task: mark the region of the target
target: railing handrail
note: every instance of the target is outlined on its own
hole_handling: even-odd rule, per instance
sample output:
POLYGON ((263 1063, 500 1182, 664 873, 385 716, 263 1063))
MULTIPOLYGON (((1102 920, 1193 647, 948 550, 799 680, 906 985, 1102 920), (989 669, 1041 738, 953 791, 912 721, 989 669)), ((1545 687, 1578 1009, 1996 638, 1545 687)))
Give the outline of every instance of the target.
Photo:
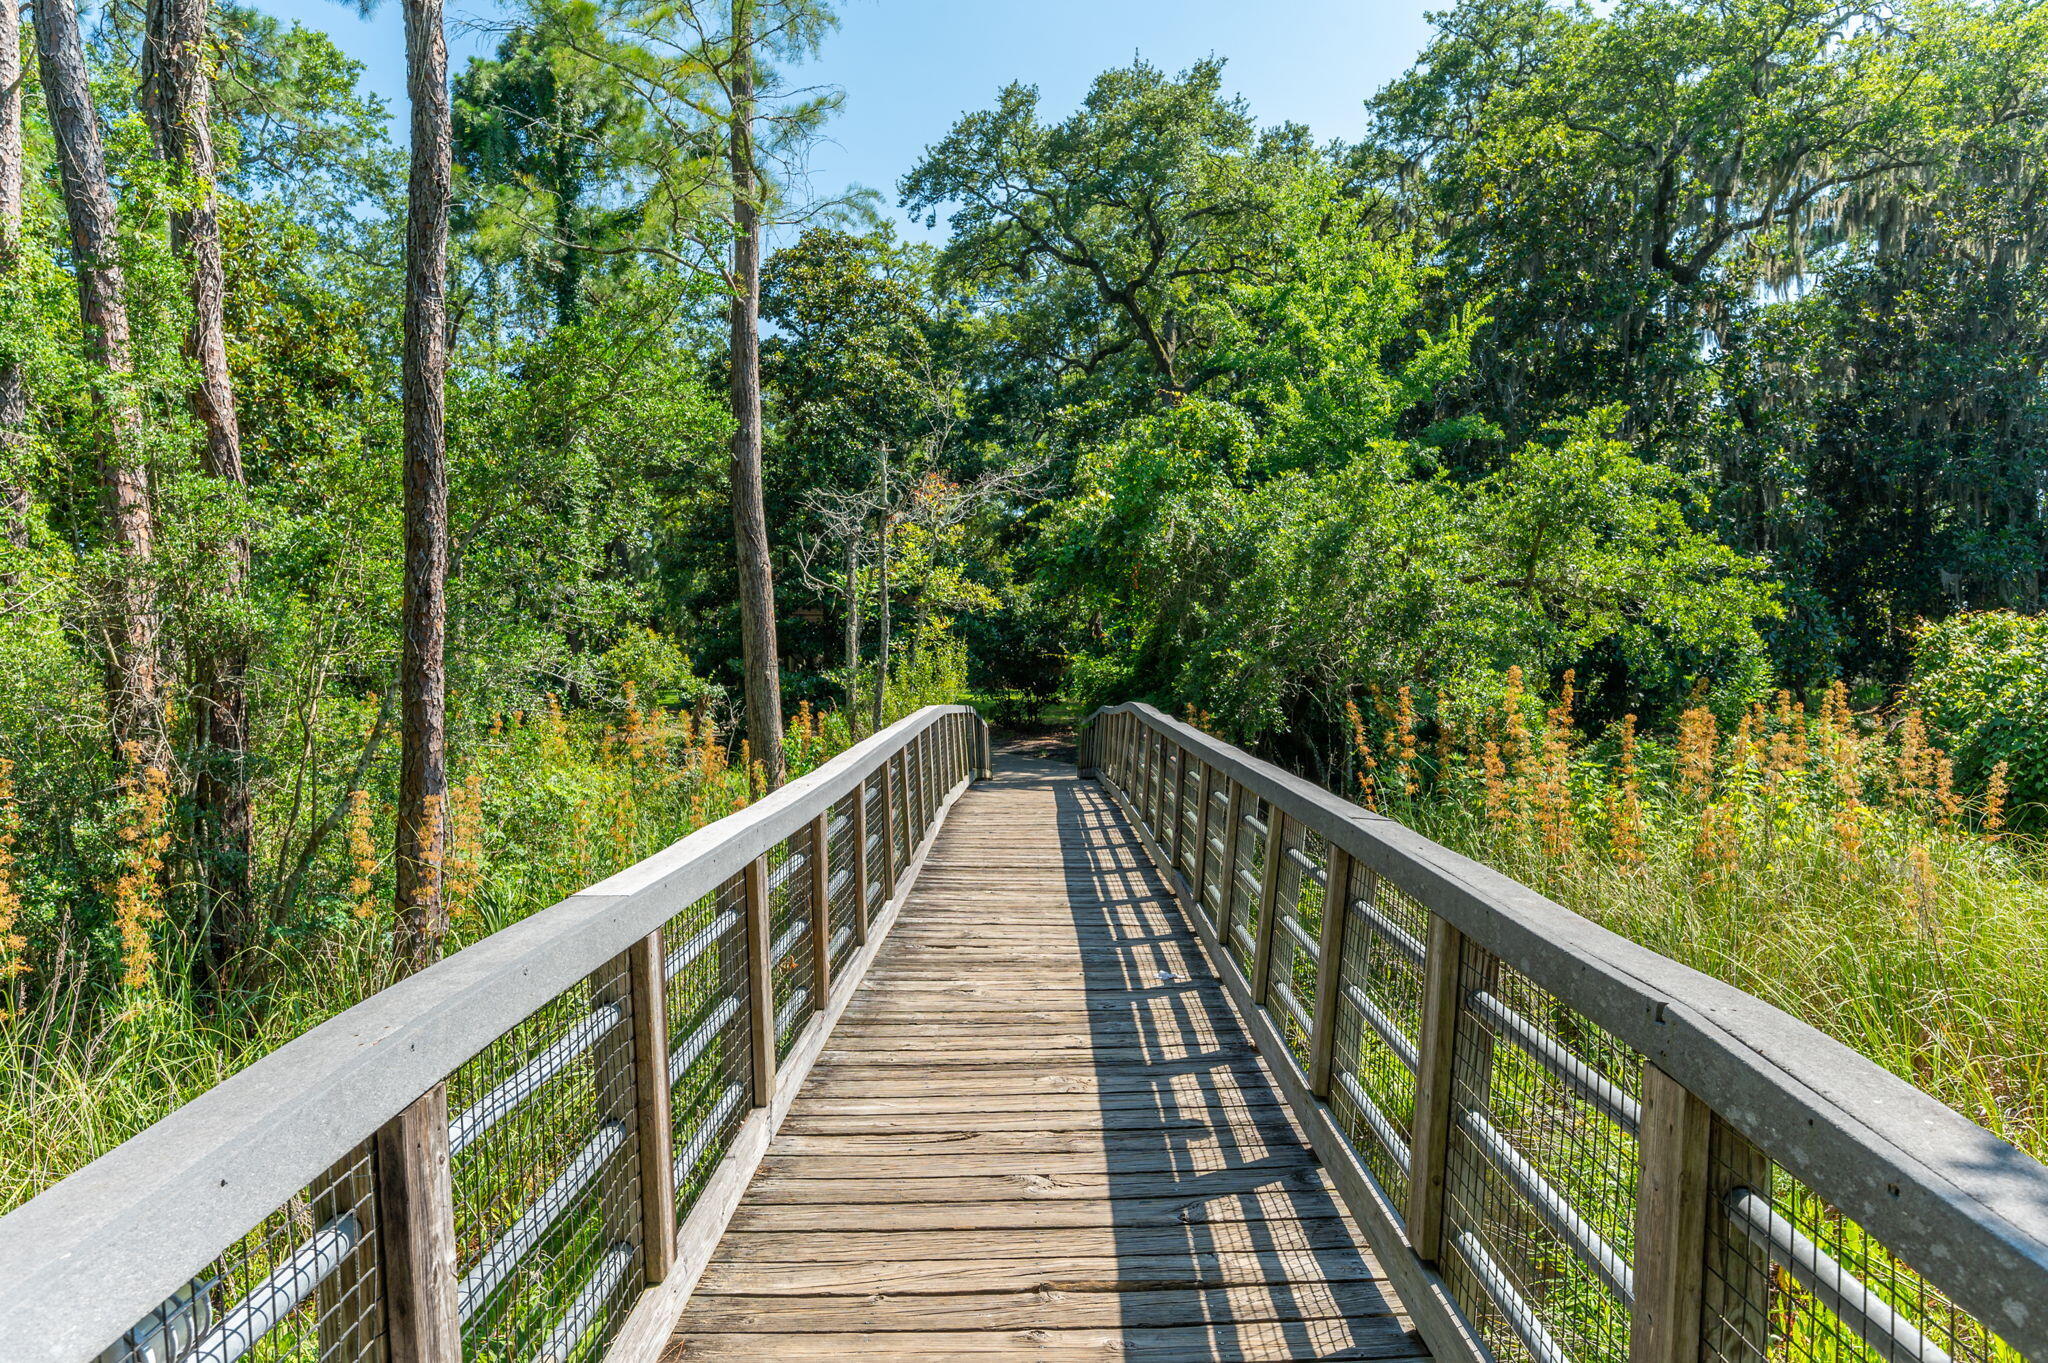
POLYGON ((189 1281, 193 1265, 208 1263, 430 1089, 538 1008, 562 994, 826 811, 937 722, 972 706, 926 706, 740 811, 706 825, 644 860, 391 985, 253 1063, 0 1219, 0 1346, 34 1342, 34 1357, 91 1357, 189 1281))
POLYGON ((1092 727, 1105 715, 1131 714, 1344 852, 1665 1071, 1782 1166, 2024 1355, 2048 1359, 2048 1167, 1865 1057, 1763 1000, 1621 937, 1494 870, 1140 702, 1100 708, 1083 721, 1083 768, 1092 727))

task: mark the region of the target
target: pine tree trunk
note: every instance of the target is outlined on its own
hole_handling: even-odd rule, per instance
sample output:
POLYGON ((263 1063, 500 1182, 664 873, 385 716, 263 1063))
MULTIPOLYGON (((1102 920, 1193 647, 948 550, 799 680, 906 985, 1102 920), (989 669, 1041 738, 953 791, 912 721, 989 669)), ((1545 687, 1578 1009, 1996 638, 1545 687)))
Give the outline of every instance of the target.
POLYGON ((450 108, 441 0, 404 0, 411 127, 403 355, 405 550, 402 677, 402 759, 396 854, 395 956, 401 972, 417 971, 436 960, 448 927, 443 891, 446 767, 445 589, 448 563, 447 476, 445 453, 446 275, 451 176, 450 108))
POLYGON ((754 757, 763 764, 771 790, 786 778, 780 707, 779 661, 773 580, 762 487, 762 415, 759 359, 760 235, 753 144, 755 105, 751 0, 732 0, 734 54, 729 162, 732 180, 735 236, 732 251, 734 293, 729 311, 731 361, 730 402, 736 425, 731 444, 731 489, 739 578, 747 728, 754 757))
POLYGON ((107 681, 112 732, 117 748, 135 744, 137 761, 165 767, 158 655, 158 626, 153 579, 154 528, 148 476, 143 463, 141 413, 133 388, 129 322, 124 301, 115 210, 79 32, 75 0, 38 0, 34 25, 42 78, 71 238, 87 355, 109 376, 100 398, 109 428, 98 466, 104 515, 117 566, 107 592, 109 611, 103 629, 108 642, 107 681))
MULTIPOLYGON (((23 166, 24 150, 19 8, 9 0, 0 0, 0 279, 13 275, 19 265, 23 212, 23 166)), ((0 357, 0 537, 14 551, 26 550, 28 540, 29 495, 26 429, 26 391, 20 364, 9 357, 0 357)), ((0 593, 11 595, 19 579, 11 567, 0 570, 0 593)))
POLYGON ((858 588, 858 532, 850 533, 846 541, 844 566, 846 609, 844 628, 844 642, 847 700, 846 713, 850 736, 857 736, 858 716, 858 702, 860 611, 858 588))
MULTIPOLYGON (((201 466, 208 477, 239 489, 246 484, 225 343, 223 262, 215 188, 216 162, 210 127, 210 79, 206 63, 209 0, 150 0, 143 57, 143 105, 161 156, 187 178, 197 199, 171 215, 171 245, 190 267, 193 314, 185 351, 198 367, 188 403, 205 432, 201 466)), ((248 646, 237 612, 251 566, 247 536, 233 534, 207 548, 212 590, 227 608, 193 649, 195 746, 194 823, 211 914, 206 972, 216 984, 228 974, 230 964, 259 940, 251 881, 252 812, 249 783, 248 646)))

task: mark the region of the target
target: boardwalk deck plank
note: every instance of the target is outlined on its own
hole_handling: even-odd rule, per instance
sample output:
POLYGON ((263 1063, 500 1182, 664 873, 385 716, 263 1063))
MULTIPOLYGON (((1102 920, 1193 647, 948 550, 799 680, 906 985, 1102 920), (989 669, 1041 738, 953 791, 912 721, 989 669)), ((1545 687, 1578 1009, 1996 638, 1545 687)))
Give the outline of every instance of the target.
POLYGON ((1427 1353, 1308 1148, 1192 934, 1112 803, 1065 765, 1008 755, 954 807, 892 933, 776 1138, 670 1341, 667 1360, 761 1359, 1425 1359, 1427 1353))

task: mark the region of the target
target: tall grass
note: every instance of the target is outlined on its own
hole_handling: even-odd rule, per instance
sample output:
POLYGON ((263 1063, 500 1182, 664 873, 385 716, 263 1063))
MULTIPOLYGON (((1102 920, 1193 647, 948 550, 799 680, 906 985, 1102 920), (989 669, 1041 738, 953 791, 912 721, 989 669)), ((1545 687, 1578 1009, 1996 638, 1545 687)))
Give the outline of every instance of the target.
MULTIPOLYGON (((392 813, 373 790, 351 792, 345 825, 312 871, 302 929, 278 938, 249 988, 202 1008, 184 985, 195 945, 173 931, 153 930, 163 810, 146 773, 138 773, 122 805, 123 837, 132 851, 112 892, 127 925, 124 977, 116 993, 93 983, 84 952, 57 945, 41 978, 18 981, 0 1028, 0 1212, 14 1207, 271 1050, 373 993, 391 979, 389 854, 392 813)), ((610 715, 568 712, 551 699, 541 711, 495 716, 468 746, 452 775, 448 812, 449 952, 491 933, 751 802, 763 789, 760 766, 699 716, 638 705, 629 689, 622 710, 610 715)), ((792 775, 802 774, 848 745, 844 719, 805 708, 792 719, 786 745, 792 775)), ((0 771, 0 982, 9 981, 20 952, 9 924, 17 893, 6 877, 11 812, 0 771)))
POLYGON ((1442 700, 1431 720, 1419 720, 1407 693, 1352 710, 1356 797, 1435 839, 1496 867, 1622 935, 1763 998, 1828 1033, 2037 1157, 2048 1157, 2048 856, 2007 833, 2002 779, 1969 799, 1956 789, 1950 761, 1915 711, 1855 713, 1840 686, 1820 697, 1812 713, 1788 693, 1729 717, 1694 707, 1667 733, 1643 733, 1632 715, 1596 738, 1576 727, 1569 674, 1558 696, 1538 699, 1512 673, 1498 698, 1460 710, 1442 700))

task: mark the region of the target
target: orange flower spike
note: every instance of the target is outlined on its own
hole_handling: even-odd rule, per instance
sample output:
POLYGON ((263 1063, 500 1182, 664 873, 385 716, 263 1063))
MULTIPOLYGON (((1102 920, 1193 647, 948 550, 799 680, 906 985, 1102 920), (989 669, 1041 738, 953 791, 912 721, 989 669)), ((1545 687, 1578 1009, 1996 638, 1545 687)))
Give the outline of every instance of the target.
POLYGON ((2007 761, 2001 760, 1993 768, 1988 778, 1985 797, 1983 821, 1987 840, 1997 841, 2005 824, 2006 805, 2009 795, 2007 761))
POLYGON ((347 850, 352 872, 347 889, 353 912, 360 920, 374 918, 377 903, 372 893, 374 874, 378 864, 372 835, 373 817, 368 791, 357 789, 349 794, 347 822, 347 850))
MULTIPOLYGON (((13 765, 8 759, 0 758, 0 982, 12 980, 26 973, 29 967, 24 957, 27 940, 18 930, 23 903, 16 884, 14 849, 20 826, 20 818, 11 777, 13 765)), ((7 1016, 6 1008, 0 1006, 0 1020, 7 1016)))
POLYGON ((1712 712, 1702 707, 1686 710, 1681 717, 1678 738, 1677 761, 1680 791, 1686 799, 1703 804, 1712 797, 1718 744, 1716 719, 1712 712))
POLYGON ((1630 714, 1623 718, 1620 741, 1619 794, 1610 808, 1612 846, 1617 860, 1625 865, 1639 864, 1643 859, 1643 820, 1637 764, 1637 716, 1630 714))

